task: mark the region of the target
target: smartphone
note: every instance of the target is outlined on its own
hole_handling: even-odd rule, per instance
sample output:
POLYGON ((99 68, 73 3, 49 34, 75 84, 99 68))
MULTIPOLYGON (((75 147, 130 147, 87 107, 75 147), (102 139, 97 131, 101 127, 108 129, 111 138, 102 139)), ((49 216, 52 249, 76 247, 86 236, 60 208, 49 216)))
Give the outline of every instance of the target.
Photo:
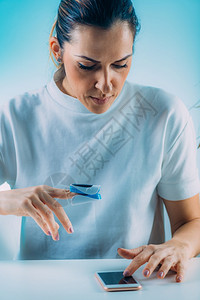
POLYGON ((141 284, 134 278, 132 276, 124 277, 123 275, 123 271, 100 271, 102 272, 97 272, 96 271, 95 276, 98 280, 104 289, 104 290, 109 291, 121 291, 134 290, 138 290, 142 288, 141 284))

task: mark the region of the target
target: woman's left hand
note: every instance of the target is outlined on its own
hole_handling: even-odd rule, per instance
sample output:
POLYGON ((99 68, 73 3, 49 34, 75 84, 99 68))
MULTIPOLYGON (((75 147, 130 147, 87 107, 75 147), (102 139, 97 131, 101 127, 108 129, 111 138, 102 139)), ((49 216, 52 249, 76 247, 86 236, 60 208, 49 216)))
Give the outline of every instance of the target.
POLYGON ((128 267, 124 270, 124 276, 129 276, 133 274, 136 270, 144 264, 147 263, 143 271, 143 276, 148 277, 159 267, 157 274, 157 277, 162 279, 166 276, 169 270, 172 270, 176 272, 176 282, 182 282, 186 269, 189 258, 189 251, 187 247, 184 243, 172 239, 162 244, 156 245, 151 244, 149 245, 139 247, 134 249, 130 249, 118 248, 119 255, 127 259, 132 259, 132 261, 128 267))

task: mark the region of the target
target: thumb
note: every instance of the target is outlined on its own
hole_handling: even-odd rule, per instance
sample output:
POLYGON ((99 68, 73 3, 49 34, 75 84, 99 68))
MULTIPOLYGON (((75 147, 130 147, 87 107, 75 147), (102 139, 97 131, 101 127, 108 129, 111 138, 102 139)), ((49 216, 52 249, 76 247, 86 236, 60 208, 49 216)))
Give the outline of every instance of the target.
POLYGON ((124 258, 128 259, 132 259, 139 254, 144 250, 145 246, 143 246, 136 248, 132 249, 118 248, 117 250, 119 255, 123 257, 124 258))

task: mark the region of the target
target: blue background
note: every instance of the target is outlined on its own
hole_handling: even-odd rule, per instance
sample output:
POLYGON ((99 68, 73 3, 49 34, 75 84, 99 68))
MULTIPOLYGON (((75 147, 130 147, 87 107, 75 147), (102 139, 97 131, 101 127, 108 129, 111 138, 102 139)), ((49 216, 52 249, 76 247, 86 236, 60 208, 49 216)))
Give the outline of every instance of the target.
MULTIPOLYGON (((197 143, 200 143, 200 17, 200 0, 167 0, 163 1, 155 0, 134 0, 134 5, 138 16, 142 26, 139 34, 136 39, 134 56, 131 70, 129 75, 128 80, 138 83, 160 87, 165 89, 175 94, 180 97, 189 109, 194 121, 197 137, 197 143)), ((0 103, 18 94, 43 86, 50 80, 53 75, 55 68, 49 57, 48 40, 51 28, 56 18, 57 10, 60 1, 54 0, 37 0, 33 1, 17 0, 0 0, 0 36, 1 40, 0 55, 0 103)), ((17 217, 1 216, 0 221, 1 230, 0 237, 0 258, 10 258, 15 255, 19 239, 19 223, 17 217), (13 227, 15 228, 16 234, 14 234, 13 227)), ((200 148, 198 154, 198 165, 200 170, 200 148)))

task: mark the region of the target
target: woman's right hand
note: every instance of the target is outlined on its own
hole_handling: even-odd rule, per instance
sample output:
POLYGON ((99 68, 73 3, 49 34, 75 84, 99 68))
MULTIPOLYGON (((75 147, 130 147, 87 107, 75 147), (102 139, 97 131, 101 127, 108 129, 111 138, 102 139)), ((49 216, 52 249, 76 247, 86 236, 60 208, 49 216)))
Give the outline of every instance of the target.
POLYGON ((73 229, 72 225, 61 204, 53 198, 65 199, 69 199, 78 194, 73 193, 68 190, 55 188, 45 185, 40 185, 42 186, 37 186, 19 189, 15 189, 7 191, 0 191, 0 214, 5 215, 28 216, 32 217, 38 225, 39 225, 46 235, 51 235, 54 240, 59 240, 59 235, 58 231, 59 227, 58 223, 55 220, 53 213, 54 212, 57 217, 60 221, 68 233, 73 233, 73 229))

